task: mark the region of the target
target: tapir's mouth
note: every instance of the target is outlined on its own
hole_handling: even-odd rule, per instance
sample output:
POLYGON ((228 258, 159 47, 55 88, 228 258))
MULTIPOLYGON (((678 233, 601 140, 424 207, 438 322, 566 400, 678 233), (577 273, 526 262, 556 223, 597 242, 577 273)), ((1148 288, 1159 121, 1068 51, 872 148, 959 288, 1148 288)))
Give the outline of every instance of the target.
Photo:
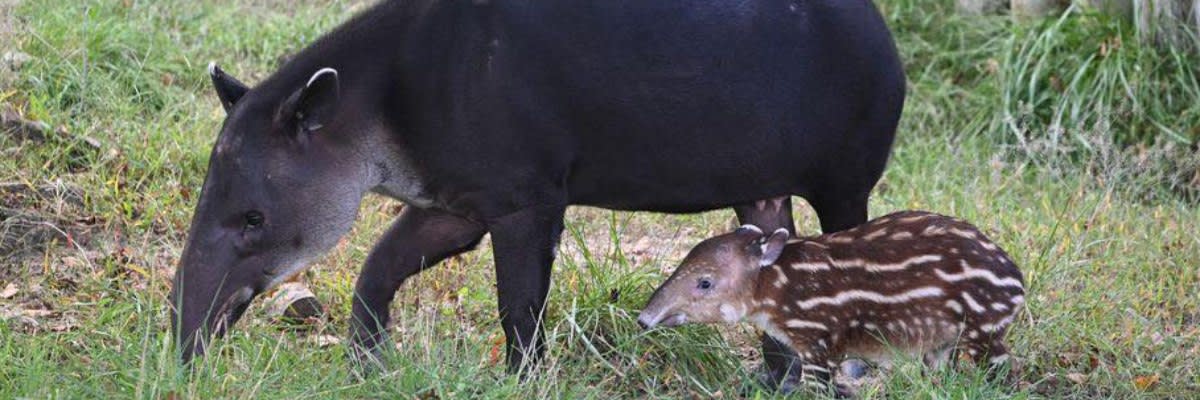
POLYGON ((228 327, 232 326, 246 311, 254 295, 253 290, 247 286, 233 293, 221 306, 215 316, 216 325, 212 328, 215 335, 219 337, 223 336, 228 327))
POLYGON ((649 317, 649 318, 645 315, 640 316, 638 322, 642 327, 644 329, 651 329, 657 326, 670 327, 674 327, 682 325, 687 322, 687 317, 683 312, 670 314, 662 315, 657 318, 649 317))
POLYGON ((665 327, 674 327, 682 325, 687 322, 687 316, 682 313, 676 313, 665 318, 658 324, 665 327))

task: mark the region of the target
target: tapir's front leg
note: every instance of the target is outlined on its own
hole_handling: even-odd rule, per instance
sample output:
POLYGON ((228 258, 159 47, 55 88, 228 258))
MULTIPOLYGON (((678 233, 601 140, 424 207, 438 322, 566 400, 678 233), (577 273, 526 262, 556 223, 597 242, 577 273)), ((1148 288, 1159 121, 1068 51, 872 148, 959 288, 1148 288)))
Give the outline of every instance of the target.
POLYGON ((486 230, 481 224, 438 210, 406 207, 389 230, 384 234, 370 254, 357 282, 353 302, 353 317, 351 331, 353 349, 359 357, 375 353, 380 343, 385 342, 389 313, 389 306, 399 286, 409 277, 426 268, 434 265, 445 258, 471 249, 479 242, 486 230))
POLYGON ((529 208, 489 221, 488 228, 492 234, 496 271, 499 310, 507 344, 507 360, 510 371, 519 371, 526 361, 533 363, 542 355, 543 349, 540 326, 545 299, 549 288, 551 270, 556 245, 562 232, 565 206, 551 205, 529 208))

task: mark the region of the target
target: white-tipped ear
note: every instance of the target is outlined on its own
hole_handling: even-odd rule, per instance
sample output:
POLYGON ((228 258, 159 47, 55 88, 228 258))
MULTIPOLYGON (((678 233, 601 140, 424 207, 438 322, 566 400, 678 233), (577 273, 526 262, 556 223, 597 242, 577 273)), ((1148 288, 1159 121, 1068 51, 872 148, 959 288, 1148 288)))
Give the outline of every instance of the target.
POLYGON ((760 245, 762 256, 760 260, 760 266, 766 266, 773 265, 779 259, 791 234, 785 228, 779 228, 770 235, 763 238, 760 245))
POLYGON ((338 106, 340 87, 338 72, 332 68, 322 68, 314 73, 306 83, 299 91, 294 109, 296 118, 306 132, 315 132, 333 121, 338 106))
POLYGON ((739 231, 747 231, 751 232, 762 235, 763 233, 762 229, 755 225, 750 224, 746 224, 741 226, 736 230, 739 231))
POLYGON ((338 78, 338 73, 335 69, 331 68, 322 68, 312 75, 306 84, 306 87, 312 87, 313 83, 327 74, 331 74, 334 79, 338 78))
POLYGON ((210 62, 207 67, 207 71, 213 83, 215 90, 222 105, 227 112, 231 110, 234 106, 249 90, 247 86, 231 76, 222 71, 215 62, 210 62))

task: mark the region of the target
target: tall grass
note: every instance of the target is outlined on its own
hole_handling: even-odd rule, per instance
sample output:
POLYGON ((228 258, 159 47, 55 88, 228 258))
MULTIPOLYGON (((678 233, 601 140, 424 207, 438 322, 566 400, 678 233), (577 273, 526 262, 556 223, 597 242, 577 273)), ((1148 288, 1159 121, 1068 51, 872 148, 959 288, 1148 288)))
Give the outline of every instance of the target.
MULTIPOLYGON (((331 316, 305 331, 282 328, 256 308, 194 368, 179 367, 169 337, 164 295, 222 113, 208 86, 202 66, 213 60, 251 83, 270 73, 280 56, 298 48, 352 13, 350 2, 257 0, 216 2, 114 1, 25 1, 18 10, 25 32, 14 45, 34 56, 13 88, 0 89, 0 98, 31 117, 101 140, 102 150, 82 153, 58 143, 27 143, 0 137, 0 181, 36 183, 59 180, 83 188, 85 200, 82 208, 38 209, 72 218, 97 217, 103 228, 89 245, 50 248, 42 257, 0 271, 0 280, 21 283, 18 295, 0 302, 0 311, 45 307, 53 317, 0 320, 0 398, 473 398, 553 397, 588 398, 774 397, 754 387, 756 337, 750 330, 699 327, 640 333, 632 316, 688 246, 729 226, 729 211, 682 216, 572 209, 555 271, 546 329, 550 349, 546 361, 525 384, 503 372, 489 247, 446 262, 406 283, 397 296, 391 333, 397 344, 383 372, 359 376, 336 339, 345 336, 356 269, 394 214, 394 202, 369 197, 351 234, 309 272, 310 283, 331 316)), ((1012 331, 1012 350, 1022 366, 1016 387, 986 383, 977 371, 925 371, 908 362, 862 388, 863 397, 1002 398, 1186 397, 1200 395, 1200 297, 1200 216, 1197 206, 1170 185, 1188 183, 1170 165, 1186 169, 1198 136, 1196 54, 1137 46, 1126 23, 1080 10, 1042 21, 1015 22, 1005 17, 960 17, 949 0, 880 0, 907 66, 910 94, 892 162, 871 203, 872 215, 908 208, 928 209, 970 219, 1013 254, 1029 282, 1028 306, 1012 331)), ((794 207, 803 232, 817 232, 816 219, 802 201, 794 207)))

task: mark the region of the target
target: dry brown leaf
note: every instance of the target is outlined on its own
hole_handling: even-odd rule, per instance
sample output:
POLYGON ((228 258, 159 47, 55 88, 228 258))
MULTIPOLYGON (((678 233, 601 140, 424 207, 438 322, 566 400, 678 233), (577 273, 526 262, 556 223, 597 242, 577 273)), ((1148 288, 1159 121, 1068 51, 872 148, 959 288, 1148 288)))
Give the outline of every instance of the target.
POLYGON ((1152 375, 1146 375, 1136 376, 1134 379, 1134 384, 1137 389, 1142 390, 1146 390, 1154 385, 1158 382, 1160 378, 1158 374, 1152 375))
POLYGON ((24 316, 37 318, 38 317, 47 317, 52 315, 53 313, 52 311, 44 309, 25 309, 21 311, 24 316))
POLYGON ((1087 375, 1077 372, 1073 372, 1066 375, 1067 379, 1076 384, 1084 384, 1088 379, 1087 375))
POLYGON ((342 341, 339 337, 332 335, 319 335, 314 337, 314 341, 318 347, 322 348, 326 348, 332 346, 337 345, 342 341))
POLYGON ((0 299, 6 299, 10 298, 14 296, 19 292, 14 282, 9 284, 5 286, 3 290, 0 290, 0 299))

